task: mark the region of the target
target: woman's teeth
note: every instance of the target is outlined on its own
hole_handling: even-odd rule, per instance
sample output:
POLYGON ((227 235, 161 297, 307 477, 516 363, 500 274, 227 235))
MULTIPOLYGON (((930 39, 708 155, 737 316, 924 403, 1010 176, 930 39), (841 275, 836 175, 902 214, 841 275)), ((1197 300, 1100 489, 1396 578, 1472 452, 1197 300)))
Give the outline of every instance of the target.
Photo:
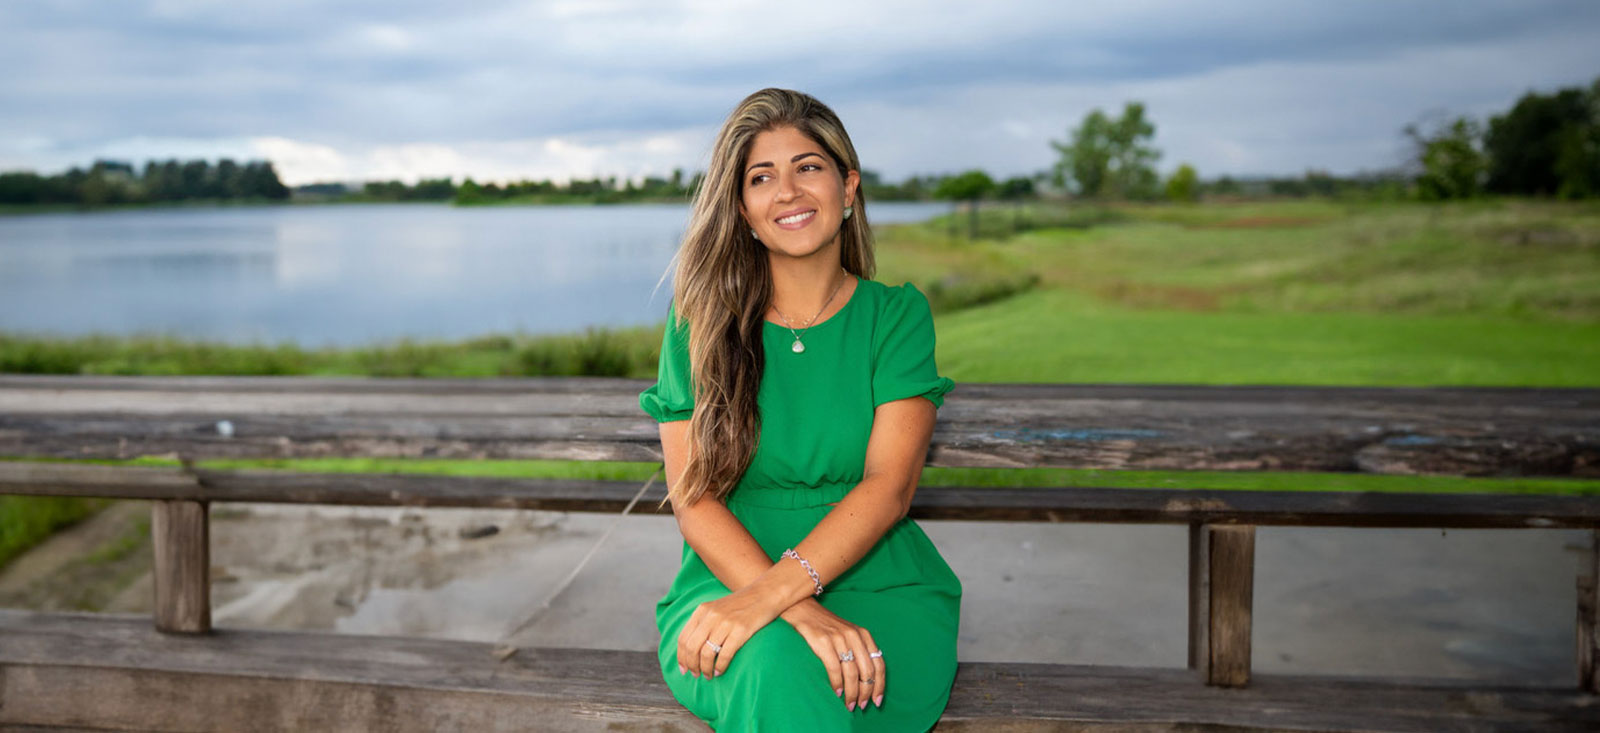
POLYGON ((815 211, 808 211, 802 213, 777 219, 777 222, 781 224, 790 224, 797 223, 811 217, 815 214, 815 211))

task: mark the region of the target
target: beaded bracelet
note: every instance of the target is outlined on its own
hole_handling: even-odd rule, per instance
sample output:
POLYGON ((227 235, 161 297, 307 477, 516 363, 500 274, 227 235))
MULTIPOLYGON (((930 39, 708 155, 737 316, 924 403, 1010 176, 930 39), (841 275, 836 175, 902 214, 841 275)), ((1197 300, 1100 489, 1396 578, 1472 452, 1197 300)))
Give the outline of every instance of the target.
POLYGON ((787 557, 792 557, 801 563, 804 568, 811 577, 815 585, 815 589, 813 595, 821 595, 824 589, 818 574, 806 560, 800 557, 796 551, 791 548, 783 551, 782 556, 787 557))

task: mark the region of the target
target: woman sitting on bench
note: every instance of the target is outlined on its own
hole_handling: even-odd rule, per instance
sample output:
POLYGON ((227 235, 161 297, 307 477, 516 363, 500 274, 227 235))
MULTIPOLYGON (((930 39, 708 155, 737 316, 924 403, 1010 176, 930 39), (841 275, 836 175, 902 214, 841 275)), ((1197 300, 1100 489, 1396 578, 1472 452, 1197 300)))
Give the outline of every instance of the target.
POLYGON ((836 114, 818 100, 794 91, 766 88, 742 100, 720 130, 678 254, 657 382, 640 395, 640 406, 659 422, 669 495, 684 540, 681 568, 656 608, 661 669, 677 701, 718 731, 926 731, 939 720, 955 673, 961 583, 918 524, 906 516, 926 456, 939 405, 955 384, 936 370, 934 329, 928 299, 911 284, 890 287, 874 281, 874 248, 861 193, 858 155, 836 114))

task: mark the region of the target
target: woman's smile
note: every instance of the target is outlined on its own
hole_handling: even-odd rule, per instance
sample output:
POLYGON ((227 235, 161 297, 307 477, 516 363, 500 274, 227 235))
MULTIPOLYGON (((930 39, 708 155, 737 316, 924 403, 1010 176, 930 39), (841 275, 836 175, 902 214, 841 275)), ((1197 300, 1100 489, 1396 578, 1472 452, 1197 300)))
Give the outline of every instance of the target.
POLYGON ((789 230, 795 230, 803 228, 811 223, 816 213, 816 209, 806 209, 792 214, 781 216, 774 221, 782 228, 789 230))

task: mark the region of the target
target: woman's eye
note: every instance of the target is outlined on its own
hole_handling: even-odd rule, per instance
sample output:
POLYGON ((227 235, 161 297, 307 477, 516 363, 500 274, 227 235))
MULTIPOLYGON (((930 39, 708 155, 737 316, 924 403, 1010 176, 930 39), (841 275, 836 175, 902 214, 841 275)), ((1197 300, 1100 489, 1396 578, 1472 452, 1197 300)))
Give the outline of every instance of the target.
POLYGON ((809 163, 801 165, 801 170, 804 171, 808 169, 821 170, 821 166, 817 164, 813 163, 809 163))
POLYGON ((768 177, 764 174, 757 174, 750 179, 750 184, 754 185, 763 181, 763 180, 768 177))

